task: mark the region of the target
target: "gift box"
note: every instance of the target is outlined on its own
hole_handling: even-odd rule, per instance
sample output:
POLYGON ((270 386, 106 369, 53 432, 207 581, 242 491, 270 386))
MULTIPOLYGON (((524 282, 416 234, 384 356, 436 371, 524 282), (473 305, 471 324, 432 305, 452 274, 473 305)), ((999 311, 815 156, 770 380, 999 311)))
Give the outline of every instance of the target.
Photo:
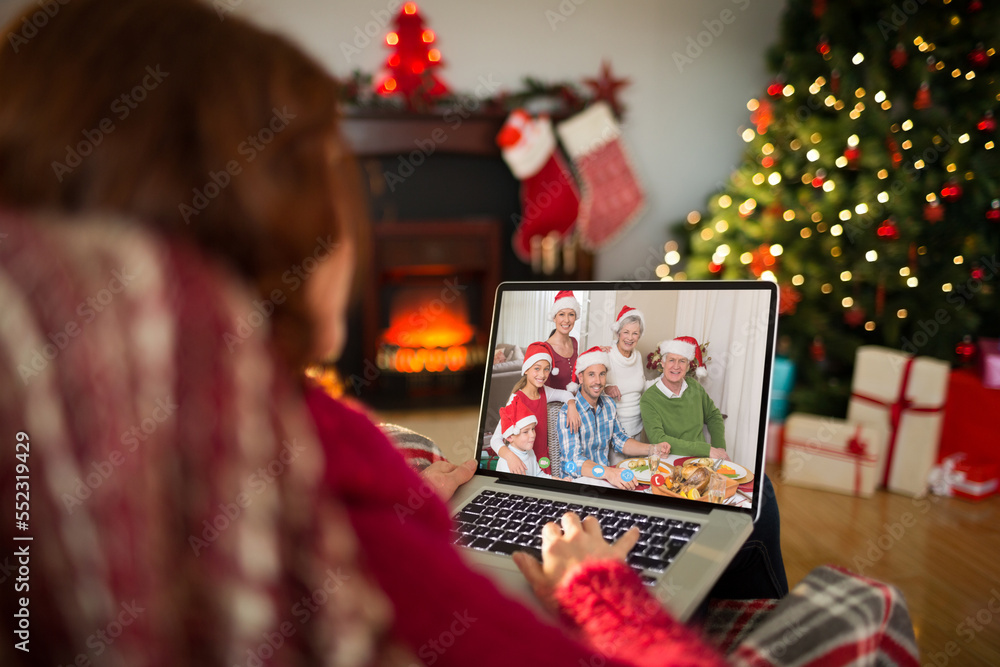
POLYGON ((979 368, 983 386, 990 389, 1000 389, 1000 340, 996 339, 981 338, 978 342, 979 346, 979 368))
POLYGON ((932 470, 930 477, 930 490, 937 495, 957 497, 973 501, 979 501, 997 492, 1000 487, 1000 466, 993 462, 980 460, 969 457, 964 453, 957 453, 946 458, 932 470))
POLYGON ((979 374, 969 367, 951 371, 944 415, 938 461, 942 461, 953 454, 964 453, 972 459, 1000 461, 1000 429, 997 424, 1000 413, 1000 390, 985 388, 979 374))
POLYGON ((916 357, 897 350, 876 346, 860 346, 857 351, 847 418, 849 422, 869 425, 885 429, 887 433, 885 452, 879 463, 880 483, 892 491, 916 497, 926 494, 929 473, 937 460, 950 368, 947 362, 926 357, 916 357))
POLYGON ((783 482, 798 486, 834 491, 851 495, 871 497, 879 481, 879 466, 887 436, 887 430, 878 426, 850 423, 844 420, 793 412, 784 424, 783 458, 781 478, 783 482))

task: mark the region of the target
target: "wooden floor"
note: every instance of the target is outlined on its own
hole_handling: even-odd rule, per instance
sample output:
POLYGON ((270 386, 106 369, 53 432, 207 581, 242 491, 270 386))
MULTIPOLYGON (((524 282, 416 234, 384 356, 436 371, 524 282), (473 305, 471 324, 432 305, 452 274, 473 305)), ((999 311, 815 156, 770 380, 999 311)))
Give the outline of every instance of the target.
MULTIPOLYGON (((793 586, 815 567, 826 564, 838 565, 899 587, 907 599, 921 653, 922 666, 1000 666, 1000 495, 979 503, 932 496, 920 500, 880 491, 870 500, 782 484, 779 468, 767 470, 775 485, 781 515, 782 549, 789 583, 793 586)), ((382 417, 433 438, 454 463, 473 456, 478 409, 455 409, 444 411, 382 413, 382 417)))

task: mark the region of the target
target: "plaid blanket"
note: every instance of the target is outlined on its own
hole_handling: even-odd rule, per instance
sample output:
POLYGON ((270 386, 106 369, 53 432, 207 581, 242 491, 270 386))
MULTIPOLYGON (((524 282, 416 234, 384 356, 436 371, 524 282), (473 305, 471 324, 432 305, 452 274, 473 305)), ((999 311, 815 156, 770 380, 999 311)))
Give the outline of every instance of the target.
MULTIPOLYGON (((786 667, 813 667, 837 665, 918 667, 919 659, 912 625, 905 602, 900 592, 892 586, 838 568, 823 566, 812 571, 751 631, 739 634, 740 641, 729 655, 731 665, 743 667, 780 665, 786 667)), ((723 640, 734 634, 731 630, 714 636, 723 640)))

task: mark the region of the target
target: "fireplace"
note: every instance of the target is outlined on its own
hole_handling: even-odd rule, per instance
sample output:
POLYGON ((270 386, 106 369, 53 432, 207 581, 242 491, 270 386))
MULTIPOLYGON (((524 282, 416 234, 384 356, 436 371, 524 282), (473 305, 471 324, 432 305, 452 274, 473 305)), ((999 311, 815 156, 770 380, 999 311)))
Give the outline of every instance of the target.
MULTIPOLYGON (((526 280, 541 278, 514 256, 510 241, 520 209, 519 184, 503 161, 494 139, 505 119, 505 115, 368 113, 347 114, 342 123, 343 134, 360 161, 371 212, 372 250, 362 295, 351 317, 347 348, 337 367, 346 381, 346 391, 377 407, 417 407, 479 403, 490 352, 488 348, 494 296, 500 280, 526 280)), ((572 277, 586 279, 590 258, 581 253, 583 270, 572 277)))

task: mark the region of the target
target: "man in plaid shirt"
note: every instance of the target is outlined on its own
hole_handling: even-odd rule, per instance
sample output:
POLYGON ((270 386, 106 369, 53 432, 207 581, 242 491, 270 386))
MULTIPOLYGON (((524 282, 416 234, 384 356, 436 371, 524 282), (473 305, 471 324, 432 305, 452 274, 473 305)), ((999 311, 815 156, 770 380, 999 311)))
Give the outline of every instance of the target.
MULTIPOLYGON (((577 406, 580 414, 581 424, 578 431, 572 433, 568 426, 566 405, 560 408, 558 418, 558 433, 563 461, 563 475, 574 478, 582 476, 605 480, 617 488, 632 490, 637 486, 634 480, 623 480, 619 469, 610 465, 609 458, 610 446, 625 456, 648 456, 650 446, 627 436, 616 417, 616 403, 603 394, 609 363, 608 354, 596 346, 579 355, 572 379, 579 389, 577 406)), ((664 442, 658 444, 661 457, 668 456, 671 446, 664 442)))

